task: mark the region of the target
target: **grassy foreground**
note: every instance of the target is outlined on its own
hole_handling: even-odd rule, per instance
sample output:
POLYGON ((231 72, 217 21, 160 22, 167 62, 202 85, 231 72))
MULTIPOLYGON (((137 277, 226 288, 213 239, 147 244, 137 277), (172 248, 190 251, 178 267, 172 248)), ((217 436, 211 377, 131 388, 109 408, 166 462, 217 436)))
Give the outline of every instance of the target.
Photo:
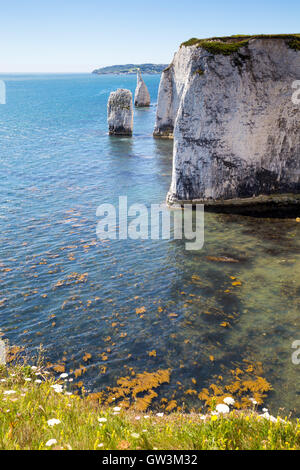
POLYGON ((102 408, 97 401, 91 399, 87 396, 81 397, 72 394, 63 388, 64 378, 57 382, 41 369, 35 367, 14 365, 16 366, 0 366, 0 449, 33 449, 59 449, 63 450, 80 449, 111 450, 140 449, 153 450, 186 449, 190 450, 203 449, 241 449, 300 449, 300 422, 291 422, 278 418, 276 422, 260 417, 256 412, 232 412, 225 415, 209 415, 205 417, 195 413, 188 414, 172 413, 168 415, 148 413, 138 415, 134 412, 122 410, 117 406, 109 408, 102 408))

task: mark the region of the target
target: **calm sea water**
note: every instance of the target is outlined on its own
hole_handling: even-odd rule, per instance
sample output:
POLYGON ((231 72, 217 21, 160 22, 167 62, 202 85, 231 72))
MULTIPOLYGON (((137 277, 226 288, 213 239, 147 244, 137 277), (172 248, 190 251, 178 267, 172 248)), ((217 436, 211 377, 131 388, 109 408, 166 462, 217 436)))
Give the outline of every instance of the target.
POLYGON ((171 369, 171 382, 163 387, 158 396, 170 398, 174 393, 188 405, 195 405, 195 396, 185 391, 209 386, 219 374, 229 381, 232 367, 262 362, 264 377, 274 386, 265 403, 275 412, 281 407, 300 412, 299 365, 292 365, 292 341, 299 339, 300 249, 300 225, 293 220, 259 219, 237 216, 205 214, 205 245, 201 251, 186 251, 182 241, 100 241, 96 239, 97 206, 106 202, 116 204, 120 195, 128 195, 128 204, 139 202, 147 204, 164 202, 171 178, 172 142, 152 139, 159 76, 144 76, 153 101, 150 109, 136 110, 133 138, 111 138, 107 135, 106 104, 110 91, 123 86, 134 91, 136 80, 134 76, 52 75, 0 77, 7 83, 7 105, 0 105, 0 225, 1 235, 0 258, 0 328, 11 344, 25 347, 28 355, 34 355, 42 343, 46 360, 53 363, 63 363, 68 371, 84 364, 88 370, 80 377, 87 389, 96 391, 115 384, 117 379, 132 369, 135 373, 171 369), (220 262, 215 257, 233 257, 237 263, 220 262))

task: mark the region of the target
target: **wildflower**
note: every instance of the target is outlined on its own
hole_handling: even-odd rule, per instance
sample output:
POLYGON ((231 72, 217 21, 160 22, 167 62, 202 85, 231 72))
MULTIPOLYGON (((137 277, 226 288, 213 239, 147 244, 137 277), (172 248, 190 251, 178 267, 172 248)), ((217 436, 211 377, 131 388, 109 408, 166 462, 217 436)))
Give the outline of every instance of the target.
POLYGON ((68 373, 62 373, 61 375, 60 373, 60 378, 64 378, 68 377, 68 373))
POLYGON ((52 427, 53 426, 61 423, 62 422, 58 419, 52 418, 54 419, 49 419, 47 422, 48 425, 52 427))
POLYGON ((201 415, 200 418, 201 420, 205 420, 206 419, 206 415, 201 415))
POLYGON ((234 404, 235 402, 235 400, 231 397, 228 397, 224 398, 223 402, 228 405, 229 405, 229 406, 234 404))
POLYGON ((35 366, 31 366, 32 371, 33 370, 37 370, 37 367, 35 366))
POLYGON ((268 409, 267 408, 263 408, 262 410, 264 413, 268 413, 268 409))
POLYGON ((257 403, 257 401, 253 398, 248 399, 251 401, 253 405, 256 405, 257 403))
POLYGON ((112 409, 116 412, 119 412, 121 409, 122 408, 117 406, 112 409))
POLYGON ((216 410, 218 413, 222 413, 225 414, 229 412, 230 410, 228 405, 224 404, 219 404, 216 406, 216 410))
POLYGON ((107 422, 107 418, 103 417, 99 418, 98 417, 98 422, 100 422, 98 423, 107 422))
POLYGON ((0 380, 0 382, 6 382, 6 378, 5 380, 4 378, 0 380))
POLYGON ((41 382, 42 384, 42 380, 38 379, 36 379, 35 382, 36 383, 40 384, 41 382))
POLYGON ((149 419, 151 417, 149 415, 145 415, 144 418, 145 419, 149 419))
POLYGON ((164 415, 164 413, 157 413, 158 418, 159 417, 163 417, 164 415))
POLYGON ((263 413, 265 414, 259 415, 262 417, 272 422, 277 422, 277 419, 273 416, 271 415, 267 412, 263 413))
POLYGON ((56 391, 54 392, 60 393, 64 390, 63 389, 62 385, 58 384, 53 384, 55 385, 51 385, 51 389, 52 388, 56 391))
POLYGON ((33 379, 27 377, 26 379, 25 377, 25 381, 29 382, 33 379))
POLYGON ((132 437, 137 439, 138 438, 141 436, 137 433, 131 433, 131 435, 132 437))
POLYGON ((51 439, 47 441, 45 445, 48 447, 53 446, 51 445, 57 444, 57 440, 55 439, 51 439))
POLYGON ((99 443, 97 447, 99 447, 100 448, 104 446, 103 442, 102 444, 101 442, 100 445, 99 443))
POLYGON ((140 420, 140 416, 136 416, 135 418, 136 420, 140 420))
POLYGON ((16 393, 16 391, 12 390, 6 390, 5 392, 4 390, 4 395, 11 395, 16 393))

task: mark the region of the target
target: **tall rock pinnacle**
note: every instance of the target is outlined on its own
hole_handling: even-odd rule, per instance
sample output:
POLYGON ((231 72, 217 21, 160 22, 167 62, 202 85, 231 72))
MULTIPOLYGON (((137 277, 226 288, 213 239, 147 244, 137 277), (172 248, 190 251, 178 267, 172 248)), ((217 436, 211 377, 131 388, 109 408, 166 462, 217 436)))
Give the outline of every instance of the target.
POLYGON ((138 69, 137 74, 137 86, 135 92, 134 103, 136 107, 146 107, 150 106, 150 97, 147 86, 146 85, 143 79, 141 74, 140 69, 138 69))
POLYGON ((130 90, 122 89, 118 89, 117 91, 111 92, 109 98, 107 108, 108 113, 108 117, 109 135, 126 135, 131 136, 133 128, 133 113, 132 98, 132 94, 130 90))

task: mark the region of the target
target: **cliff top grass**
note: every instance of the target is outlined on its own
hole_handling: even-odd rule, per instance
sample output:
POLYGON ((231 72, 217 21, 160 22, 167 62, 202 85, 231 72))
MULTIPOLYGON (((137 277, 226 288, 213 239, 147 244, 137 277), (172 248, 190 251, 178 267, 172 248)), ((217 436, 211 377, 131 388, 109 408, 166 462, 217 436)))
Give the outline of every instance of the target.
POLYGON ((289 47, 295 50, 300 50, 300 34, 282 34, 266 35, 260 34, 262 35, 237 35, 221 37, 215 37, 204 39, 193 38, 181 44, 181 48, 183 46, 187 47, 191 46, 195 46, 203 48, 209 52, 213 54, 218 54, 229 55, 233 53, 238 51, 242 47, 247 46, 250 39, 263 39, 286 40, 289 47))
POLYGON ((203 415, 196 413, 187 414, 175 412, 168 414, 150 412, 138 414, 115 405, 106 408, 84 393, 80 396, 67 391, 64 375, 57 381, 40 366, 20 365, 0 365, 0 450, 49 450, 84 450, 125 450, 129 449, 162 450, 176 449, 203 450, 218 449, 222 450, 291 449, 300 449, 300 421, 290 421, 286 418, 266 419, 254 411, 234 411, 225 415, 210 413, 203 415))

